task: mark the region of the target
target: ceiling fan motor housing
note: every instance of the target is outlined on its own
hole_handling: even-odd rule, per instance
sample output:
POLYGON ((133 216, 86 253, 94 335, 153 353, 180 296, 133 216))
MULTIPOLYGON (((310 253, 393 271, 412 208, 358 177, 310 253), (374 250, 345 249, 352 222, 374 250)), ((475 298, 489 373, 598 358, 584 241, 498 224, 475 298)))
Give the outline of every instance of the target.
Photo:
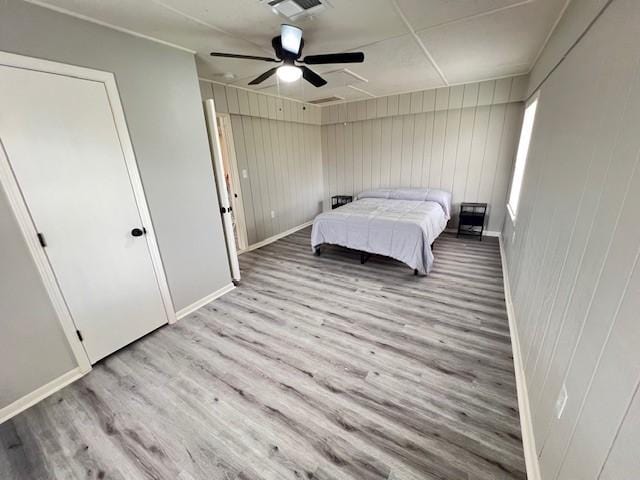
POLYGON ((293 53, 283 48, 282 49, 281 36, 277 36, 272 38, 272 46, 274 50, 276 57, 284 61, 285 63, 293 65, 293 62, 301 57, 304 45, 304 39, 300 39, 300 46, 297 53, 293 53))

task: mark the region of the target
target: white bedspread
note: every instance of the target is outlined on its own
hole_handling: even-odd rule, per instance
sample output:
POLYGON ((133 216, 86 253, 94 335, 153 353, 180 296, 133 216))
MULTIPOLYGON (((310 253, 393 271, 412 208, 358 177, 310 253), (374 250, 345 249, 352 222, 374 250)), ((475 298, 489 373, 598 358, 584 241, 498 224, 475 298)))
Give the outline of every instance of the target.
POLYGON ((448 217, 440 204, 436 202, 379 198, 363 198, 334 210, 320 214, 314 219, 311 238, 312 250, 323 243, 334 244, 353 249, 392 257, 405 263, 422 274, 429 274, 434 260, 430 245, 445 229, 448 217))

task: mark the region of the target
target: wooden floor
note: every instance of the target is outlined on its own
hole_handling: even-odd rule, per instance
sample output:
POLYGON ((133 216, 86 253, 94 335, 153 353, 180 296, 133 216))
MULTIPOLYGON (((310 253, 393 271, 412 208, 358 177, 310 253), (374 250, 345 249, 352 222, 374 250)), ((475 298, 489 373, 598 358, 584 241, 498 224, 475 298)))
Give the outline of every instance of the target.
POLYGON ((241 256, 242 286, 175 324, 160 329, 98 364, 86 377, 0 426, 0 479, 152 478, 190 480, 383 479, 396 480, 525 478, 512 359, 501 274, 499 250, 496 239, 460 240, 446 234, 435 242, 435 267, 429 278, 413 276, 410 268, 392 260, 374 257, 362 266, 357 253, 327 246, 319 258, 311 254, 308 228, 273 244, 241 256))

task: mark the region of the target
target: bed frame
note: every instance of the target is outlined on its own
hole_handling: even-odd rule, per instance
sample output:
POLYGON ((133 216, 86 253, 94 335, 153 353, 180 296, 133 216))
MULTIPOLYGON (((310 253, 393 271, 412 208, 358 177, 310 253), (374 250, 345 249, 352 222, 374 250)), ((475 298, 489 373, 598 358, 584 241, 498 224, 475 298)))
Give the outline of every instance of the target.
MULTIPOLYGON (((360 255, 360 263, 363 264, 367 262, 371 257, 373 253, 363 251, 359 251, 360 255)), ((314 248, 314 255, 316 256, 320 256, 321 254, 321 247, 320 245, 314 248)), ((416 277, 418 274, 418 270, 414 268, 413 272, 416 277)), ((432 250, 433 250, 435 242, 435 239, 430 246, 432 250)), ((344 247, 342 248, 346 248, 348 247, 344 247)))

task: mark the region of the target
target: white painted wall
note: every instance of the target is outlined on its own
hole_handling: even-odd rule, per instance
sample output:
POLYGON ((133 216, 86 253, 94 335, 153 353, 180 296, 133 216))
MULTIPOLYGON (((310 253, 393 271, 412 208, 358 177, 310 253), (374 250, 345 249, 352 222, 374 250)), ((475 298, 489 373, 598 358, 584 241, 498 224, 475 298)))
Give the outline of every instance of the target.
MULTIPOLYGON (((174 304, 179 310, 228 284, 230 279, 199 91, 194 57, 190 54, 61 14, 18 0, 0 1, 0 50, 114 72, 152 217, 174 304)), ((0 199, 2 255, 10 259, 1 263, 0 298, 10 298, 9 304, 3 301, 0 317, 0 381, 1 387, 0 408, 75 367, 51 307, 42 294, 43 287, 32 260, 15 236, 20 234, 2 195, 0 199), (20 285, 20 296, 14 291, 20 285)))
POLYGON ((312 105, 227 86, 201 81, 200 86, 203 99, 214 98, 217 113, 231 113, 231 122, 241 190, 249 246, 284 232, 312 220, 322 209, 322 155, 320 137, 320 107, 312 105), (238 96, 247 100, 236 101, 238 96), (243 170, 247 172, 246 179, 242 174, 243 170))
POLYGON ((0 186, 0 362, 0 409, 10 404, 26 394, 74 369, 77 365, 49 298, 10 206, 4 191, 0 186))
MULTIPOLYGON (((508 219, 503 232, 510 280, 542 478, 549 479, 639 478, 638 448, 640 444, 638 384, 640 379, 640 265, 638 261, 640 250, 640 134, 640 3, 635 0, 615 0, 542 86, 521 201, 515 224, 508 219), (554 405, 564 384, 569 398, 559 420, 554 405)), ((577 1, 564 18, 530 79, 534 84, 550 69, 548 58, 562 58, 560 45, 567 47, 581 34, 579 27, 591 23, 585 12, 595 16, 597 8, 579 9, 596 3, 577 1)))
POLYGON ((504 222, 506 198, 522 116, 522 104, 527 77, 512 77, 505 79, 418 92, 323 107, 323 124, 322 129, 325 208, 329 208, 331 195, 356 195, 364 190, 381 187, 423 187, 440 188, 453 193, 454 215, 449 227, 456 227, 460 202, 464 201, 489 203, 486 228, 491 231, 501 231, 504 222))

